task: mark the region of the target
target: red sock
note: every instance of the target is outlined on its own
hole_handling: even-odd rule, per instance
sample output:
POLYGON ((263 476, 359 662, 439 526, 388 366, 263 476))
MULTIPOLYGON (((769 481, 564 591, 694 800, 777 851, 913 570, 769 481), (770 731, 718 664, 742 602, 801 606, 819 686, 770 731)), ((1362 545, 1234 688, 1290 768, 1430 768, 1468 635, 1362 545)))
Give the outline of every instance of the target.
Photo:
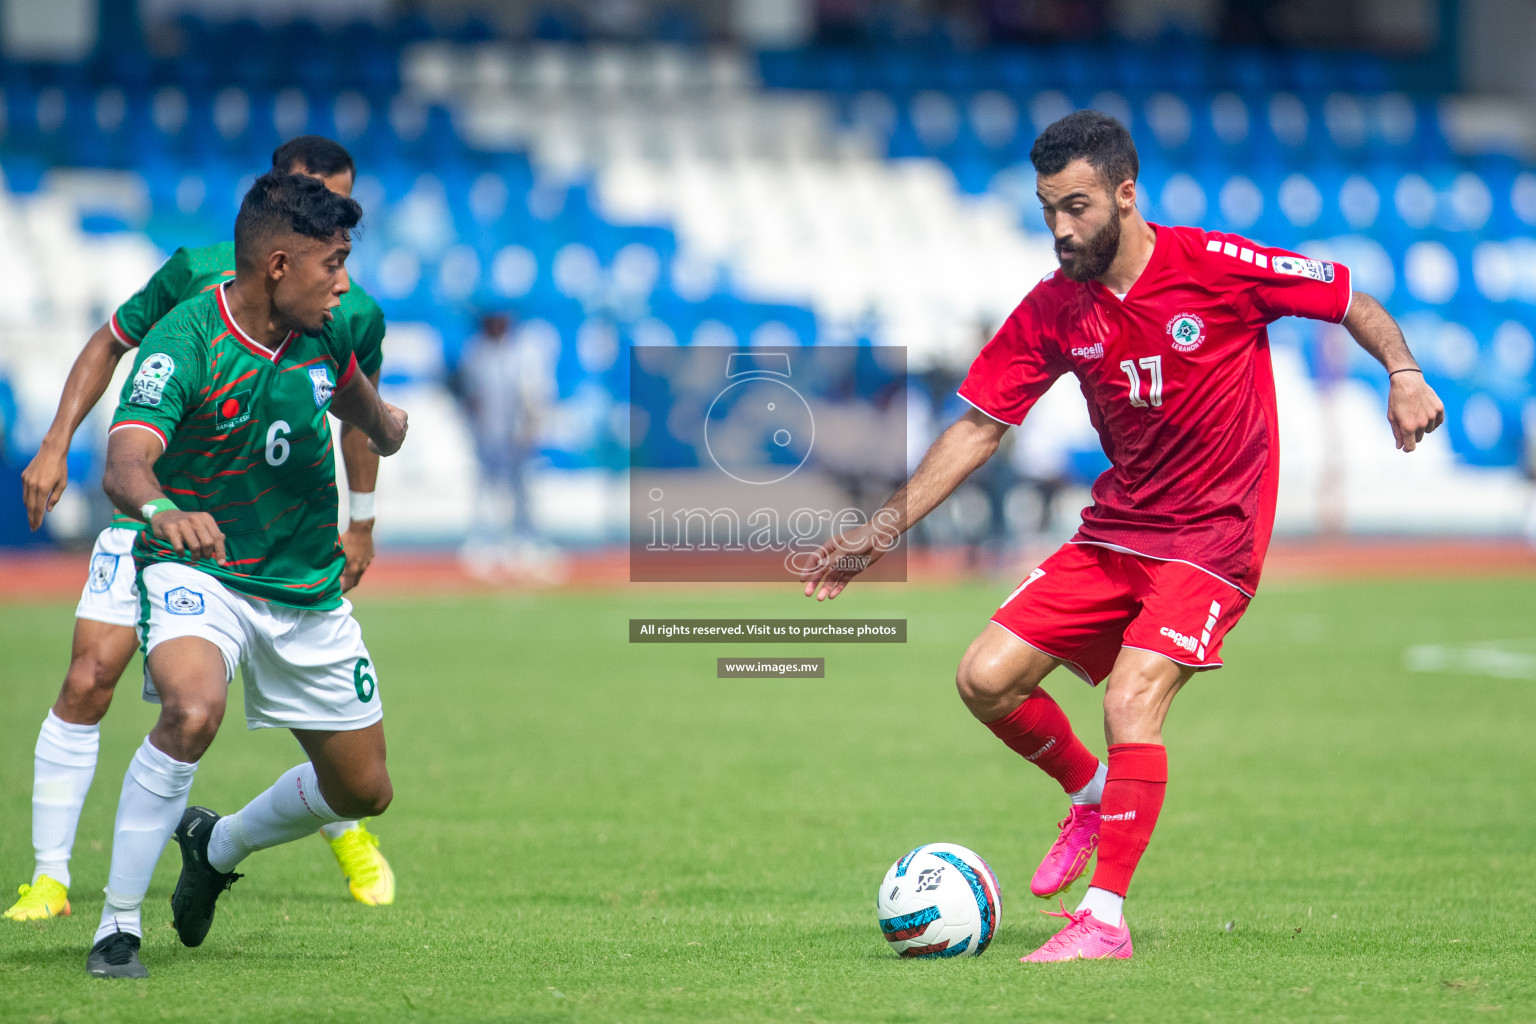
POLYGON ((1073 733, 1069 720, 1057 703, 1041 688, 1037 688, 1010 715, 986 724, 1009 748, 1035 764, 1060 783, 1066 792, 1071 793, 1089 785, 1098 769, 1099 761, 1073 733))
POLYGON ((1101 807, 1101 822, 1097 865, 1090 885, 1124 896, 1141 857, 1149 842, 1164 800, 1167 777, 1166 747, 1159 744, 1111 744, 1108 753, 1108 772, 1101 807))

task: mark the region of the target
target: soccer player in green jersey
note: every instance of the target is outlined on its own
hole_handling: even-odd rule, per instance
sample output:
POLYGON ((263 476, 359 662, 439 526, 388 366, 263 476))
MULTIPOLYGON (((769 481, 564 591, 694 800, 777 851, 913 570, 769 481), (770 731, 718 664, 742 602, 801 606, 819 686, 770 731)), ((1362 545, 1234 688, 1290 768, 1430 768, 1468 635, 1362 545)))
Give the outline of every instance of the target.
MULTIPOLYGON (((69 914, 69 860, 81 810, 95 772, 101 720, 108 709, 117 682, 138 646, 139 604, 130 550, 143 523, 120 513, 98 537, 91 557, 89 577, 77 609, 70 666, 58 698, 42 724, 35 751, 33 805, 34 874, 4 918, 25 922, 69 914)), ((38 453, 23 473, 24 497, 31 527, 37 529, 67 485, 66 458, 73 434, 107 388, 120 357, 132 349, 178 304, 216 286, 236 273, 233 243, 177 250, 143 287, 94 333, 70 371, 56 415, 38 453)), ((344 424, 341 444, 350 492, 350 524, 341 536, 348 558, 342 578, 343 591, 355 585, 373 558, 373 496, 379 463, 362 433, 344 424)), ((356 899, 371 906, 393 902, 395 878, 374 837, 360 822, 341 822, 322 829, 356 899)), ((343 146, 320 136, 301 136, 281 145, 273 154, 272 168, 320 178, 333 191, 350 196, 355 174, 353 159, 343 146)), ((333 329, 347 332, 358 355, 359 368, 377 387, 385 324, 377 303, 355 284, 344 294, 333 329)))
POLYGON ((311 177, 271 172, 255 181, 235 221, 235 277, 177 307, 145 336, 114 416, 103 486, 117 508, 148 523, 135 542, 147 678, 163 706, 157 724, 132 758, 119 801, 104 912, 86 965, 91 975, 142 978, 140 906, 162 848, 174 832, 184 863, 172 899, 172 923, 183 945, 198 946, 208 933, 218 895, 240 877, 232 870, 247 856, 348 817, 380 814, 391 800, 377 671, 340 586, 345 557, 336 533, 337 495, 328 410, 363 432, 379 455, 393 454, 405 440, 406 414, 382 401, 358 365, 357 351, 335 322, 349 284, 345 262, 361 207, 311 177), (194 772, 222 722, 229 683, 241 669, 248 727, 290 728, 309 757, 228 818, 187 804, 194 772))

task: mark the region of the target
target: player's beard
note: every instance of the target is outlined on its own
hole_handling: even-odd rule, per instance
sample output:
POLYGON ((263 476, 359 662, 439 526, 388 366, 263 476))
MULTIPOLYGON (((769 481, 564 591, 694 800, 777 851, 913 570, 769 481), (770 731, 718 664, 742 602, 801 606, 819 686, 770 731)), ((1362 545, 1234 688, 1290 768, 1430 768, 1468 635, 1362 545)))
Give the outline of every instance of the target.
POLYGON ((1103 228, 1084 242, 1064 251, 1060 243, 1056 243, 1056 251, 1063 274, 1071 280, 1085 282, 1096 278, 1107 272, 1117 255, 1121 237, 1120 218, 1116 210, 1103 228), (1071 260, 1063 260, 1062 255, 1071 255, 1071 260))

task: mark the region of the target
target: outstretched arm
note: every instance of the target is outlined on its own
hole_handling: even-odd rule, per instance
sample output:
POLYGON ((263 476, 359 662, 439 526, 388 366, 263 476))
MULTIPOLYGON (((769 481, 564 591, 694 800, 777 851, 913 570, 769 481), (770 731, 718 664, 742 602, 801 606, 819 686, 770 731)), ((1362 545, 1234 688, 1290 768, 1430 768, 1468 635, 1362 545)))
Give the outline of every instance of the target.
POLYGON ((1437 395, 1427 383, 1408 347, 1398 324, 1376 299, 1368 294, 1356 291, 1342 324, 1359 344, 1389 371, 1388 415, 1397 447, 1410 453, 1424 436, 1444 422, 1444 407, 1437 395))
POLYGON ((142 509, 147 504, 161 502, 164 510, 155 513, 150 521, 152 535, 171 544, 178 554, 190 554, 198 558, 212 558, 221 563, 225 561, 224 536, 211 515, 205 512, 191 512, 175 509, 163 491, 152 468, 163 451, 163 445, 156 431, 131 425, 119 426, 110 432, 102 487, 116 507, 136 519, 143 519, 142 509))
POLYGON ((109 324, 103 324, 91 336, 70 369, 55 416, 40 445, 38 452, 22 473, 23 495, 30 529, 38 529, 46 513, 55 507, 68 483, 67 456, 73 434, 108 387, 117 363, 126 350, 112 332, 109 324))
POLYGON ((406 435, 408 418, 405 411, 384 402, 370 380, 360 372, 353 372, 345 387, 338 390, 332 398, 330 409, 339 419, 363 432, 368 439, 367 448, 376 454, 386 456, 394 454, 402 445, 406 435))
MULTIPOLYGON (((355 495, 375 492, 380 456, 370 448, 367 436, 354 426, 343 423, 340 444, 349 492, 355 495)), ((351 510, 349 523, 341 535, 346 560, 341 579, 342 591, 346 592, 356 586, 374 558, 373 526, 375 520, 371 513, 359 517, 356 506, 351 510)), ((379 376, 375 373, 369 377, 369 381, 377 390, 379 376)))
POLYGON ((815 555, 815 567, 803 574, 806 596, 816 596, 817 600, 832 599, 842 592, 853 577, 873 563, 907 531, 941 503, 996 451, 1009 425, 971 408, 933 442, 913 476, 864 525, 829 539, 815 555))

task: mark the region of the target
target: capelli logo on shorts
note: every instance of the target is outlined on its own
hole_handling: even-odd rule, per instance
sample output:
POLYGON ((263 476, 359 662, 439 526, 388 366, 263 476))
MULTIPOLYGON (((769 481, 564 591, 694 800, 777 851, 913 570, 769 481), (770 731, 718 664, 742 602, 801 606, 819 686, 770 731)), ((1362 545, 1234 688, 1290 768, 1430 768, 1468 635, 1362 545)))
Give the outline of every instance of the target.
POLYGON ((199 615, 203 613, 205 607, 204 598, 202 594, 185 587, 177 587, 167 592, 164 599, 167 612, 178 615, 199 615))
POLYGON ((1198 638, 1182 634, 1168 627, 1162 627, 1159 632, 1164 636, 1172 640, 1174 644, 1190 652, 1194 652, 1198 645, 1198 638))

